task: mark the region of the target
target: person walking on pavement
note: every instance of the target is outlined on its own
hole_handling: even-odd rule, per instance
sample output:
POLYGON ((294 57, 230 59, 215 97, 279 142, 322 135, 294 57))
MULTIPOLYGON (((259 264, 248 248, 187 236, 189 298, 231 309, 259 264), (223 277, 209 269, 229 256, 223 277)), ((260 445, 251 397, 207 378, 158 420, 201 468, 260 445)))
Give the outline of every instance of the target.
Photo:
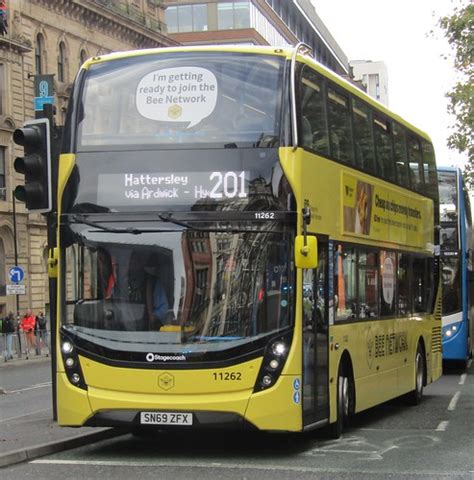
POLYGON ((4 359, 5 361, 13 359, 13 352, 12 348, 13 344, 13 339, 15 331, 15 320, 13 312, 9 312, 8 315, 4 318, 2 328, 2 332, 5 338, 6 342, 6 348, 4 351, 4 359))
POLYGON ((36 319, 32 314, 31 309, 28 309, 20 324, 20 329, 25 333, 26 341, 26 354, 28 359, 29 351, 35 349, 36 345, 34 334, 36 319))
POLYGON ((47 334, 47 323, 46 318, 43 313, 44 312, 40 312, 36 317, 35 329, 35 333, 37 345, 37 354, 41 356, 42 350, 42 346, 45 345, 48 349, 47 334))
POLYGON ((20 325, 21 321, 19 312, 17 312, 15 326, 15 333, 16 331, 18 341, 16 345, 17 353, 18 358, 21 358, 22 354, 22 341, 21 336, 20 325))

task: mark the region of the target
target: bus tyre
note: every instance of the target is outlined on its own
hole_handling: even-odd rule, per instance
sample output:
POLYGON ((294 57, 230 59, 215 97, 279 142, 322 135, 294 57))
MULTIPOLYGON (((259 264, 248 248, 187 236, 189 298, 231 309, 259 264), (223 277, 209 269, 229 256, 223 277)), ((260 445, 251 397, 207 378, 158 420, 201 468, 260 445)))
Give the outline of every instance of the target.
POLYGON ((354 396, 353 389, 353 381, 348 370, 345 366, 344 362, 341 362, 339 366, 337 380, 337 406, 337 418, 335 422, 329 425, 328 430, 328 436, 333 439, 338 439, 342 434, 344 426, 346 425, 353 409, 353 400, 354 396))
POLYGON ((414 370, 415 378, 415 386, 414 390, 408 393, 407 398, 410 405, 417 405, 421 403, 422 398, 425 379, 426 374, 425 369, 425 361, 423 349, 419 343, 418 346, 415 358, 415 366, 414 370))

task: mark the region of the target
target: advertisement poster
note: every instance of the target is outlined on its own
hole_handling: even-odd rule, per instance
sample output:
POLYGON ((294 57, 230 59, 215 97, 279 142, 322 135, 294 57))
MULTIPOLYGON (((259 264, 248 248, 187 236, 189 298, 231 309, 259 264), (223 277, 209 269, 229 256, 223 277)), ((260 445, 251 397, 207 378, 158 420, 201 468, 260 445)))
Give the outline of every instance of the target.
POLYGON ((343 233, 360 237, 400 244, 406 244, 414 247, 425 248, 433 243, 433 202, 420 196, 401 193, 394 188, 387 187, 366 181, 344 172, 342 176, 343 216, 343 233))

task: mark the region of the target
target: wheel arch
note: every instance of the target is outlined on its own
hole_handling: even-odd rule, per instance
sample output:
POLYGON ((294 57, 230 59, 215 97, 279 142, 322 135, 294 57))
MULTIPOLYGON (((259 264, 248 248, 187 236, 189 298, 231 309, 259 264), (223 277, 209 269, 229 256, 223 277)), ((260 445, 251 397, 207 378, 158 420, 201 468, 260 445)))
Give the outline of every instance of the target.
POLYGON ((426 386, 427 384, 427 365, 426 350, 425 341, 423 336, 418 337, 416 352, 418 351, 418 348, 421 348, 422 353, 423 357, 424 369, 423 381, 423 385, 426 386))

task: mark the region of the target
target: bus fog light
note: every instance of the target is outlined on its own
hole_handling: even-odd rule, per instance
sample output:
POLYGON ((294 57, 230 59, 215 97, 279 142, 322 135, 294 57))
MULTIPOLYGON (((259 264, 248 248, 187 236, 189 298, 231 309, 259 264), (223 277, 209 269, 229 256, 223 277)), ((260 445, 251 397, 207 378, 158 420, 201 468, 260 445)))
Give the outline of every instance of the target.
POLYGON ((72 357, 68 357, 67 359, 66 357, 65 363, 68 368, 69 366, 69 368, 74 366, 75 362, 73 358, 72 357))
POLYGON ((73 350, 73 346, 71 342, 65 341, 62 345, 62 349, 63 353, 68 354, 72 352, 73 350))
POLYGON ((262 379, 262 384, 265 386, 269 386, 271 385, 273 380, 271 376, 269 375, 264 375, 262 379))
POLYGON ((452 332, 450 329, 445 332, 445 336, 448 337, 452 336, 452 332))
POLYGON ((78 384, 79 383, 81 379, 79 374, 75 373, 71 375, 71 380, 74 384, 78 384))
POLYGON ((282 342, 277 342, 272 345, 272 350, 273 354, 277 356, 284 356, 287 350, 287 346, 282 342))
POLYGON ((452 326, 452 330, 453 332, 457 331, 457 326, 455 325, 452 326))
POLYGON ((272 359, 269 364, 270 368, 274 370, 276 370, 279 366, 279 362, 277 360, 273 359, 272 359))

